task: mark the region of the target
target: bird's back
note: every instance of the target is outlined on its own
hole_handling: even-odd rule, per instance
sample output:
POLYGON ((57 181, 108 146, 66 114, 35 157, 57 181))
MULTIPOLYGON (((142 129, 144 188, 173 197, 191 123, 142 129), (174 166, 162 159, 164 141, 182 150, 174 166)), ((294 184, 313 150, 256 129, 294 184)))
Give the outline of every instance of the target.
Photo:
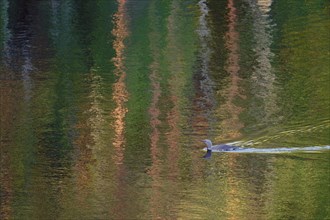
POLYGON ((212 146, 212 151, 233 151, 239 149, 239 147, 230 145, 222 144, 220 145, 216 145, 212 146))

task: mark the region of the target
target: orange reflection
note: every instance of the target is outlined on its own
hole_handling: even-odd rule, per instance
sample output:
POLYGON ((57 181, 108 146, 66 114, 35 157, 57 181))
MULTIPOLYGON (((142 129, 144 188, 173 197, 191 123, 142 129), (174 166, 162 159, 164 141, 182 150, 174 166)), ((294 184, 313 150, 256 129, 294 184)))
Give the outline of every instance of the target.
POLYGON ((113 44, 113 48, 115 49, 116 57, 112 59, 115 66, 114 74, 119 77, 117 81, 113 86, 113 99, 116 105, 116 107, 112 113, 114 117, 115 121, 114 123, 115 137, 113 144, 115 146, 116 152, 115 161, 117 164, 121 164, 123 159, 124 144, 125 140, 124 139, 125 123, 124 119, 127 112, 127 108, 125 106, 125 102, 127 101, 128 95, 126 88, 125 81, 126 75, 125 71, 124 58, 125 60, 124 53, 125 47, 124 40, 128 37, 127 22, 127 17, 125 13, 125 6, 126 0, 118 0, 118 10, 114 17, 114 23, 115 27, 112 32, 115 37, 113 44))
POLYGON ((90 148, 93 144, 91 133, 91 129, 88 122, 88 118, 80 120, 76 126, 76 128, 80 135, 77 138, 74 143, 75 147, 75 154, 78 155, 76 162, 74 166, 74 170, 76 171, 76 178, 75 178, 77 190, 80 192, 77 195, 77 199, 80 207, 87 207, 86 201, 88 201, 88 189, 91 183, 92 185, 91 176, 90 165, 93 161, 92 158, 93 156, 92 151, 90 148))
POLYGON ((115 109, 112 111, 112 115, 114 118, 114 122, 113 126, 115 133, 113 144, 115 149, 115 153, 113 158, 114 162, 117 166, 117 171, 116 175, 117 183, 117 189, 114 193, 114 196, 118 202, 116 202, 111 212, 115 214, 115 218, 122 219, 124 218, 125 211, 127 204, 124 203, 125 199, 123 193, 126 191, 122 189, 124 184, 122 178, 124 170, 123 163, 124 155, 125 133, 125 117, 128 110, 125 106, 125 104, 128 98, 128 93, 126 89, 125 78, 126 80, 125 63, 125 58, 124 53, 125 49, 125 45, 124 41, 129 35, 127 27, 127 22, 128 18, 126 12, 126 0, 117 0, 118 4, 118 8, 117 12, 113 15, 114 29, 111 31, 115 39, 113 43, 113 47, 116 53, 116 57, 112 59, 115 67, 114 74, 118 77, 117 82, 113 84, 113 99, 116 105, 115 109))
MULTIPOLYGON (((156 60, 151 66, 151 71, 150 78, 152 86, 153 92, 152 100, 151 105, 149 109, 149 113, 151 118, 150 123, 152 130, 150 135, 151 143, 151 151, 152 165, 149 174, 152 178, 153 181, 152 184, 153 193, 150 201, 151 207, 151 211, 153 219, 160 218, 159 213, 161 206, 160 200, 161 194, 159 189, 161 184, 160 175, 160 166, 161 162, 159 159, 160 153, 158 148, 159 134, 158 126, 160 122, 158 118, 160 111, 157 106, 161 92, 159 80, 158 71, 157 72, 158 66, 156 60)), ((156 50, 152 51, 156 53, 156 50)))
POLYGON ((170 69, 172 75, 169 81, 171 94, 170 98, 173 106, 167 117, 167 122, 170 126, 170 130, 167 134, 167 140, 169 144, 168 160, 170 168, 169 173, 170 174, 169 178, 174 177, 178 174, 178 167, 179 149, 178 144, 180 132, 179 128, 180 114, 180 103, 178 94, 182 94, 182 86, 184 83, 183 73, 184 71, 184 65, 181 61, 184 57, 182 53, 184 51, 182 47, 178 41, 176 32, 177 32, 178 27, 176 24, 177 16, 179 16, 180 10, 179 11, 180 5, 176 0, 172 5, 173 10, 168 20, 168 31, 169 33, 168 38, 169 46, 172 51, 173 55, 173 60, 171 60, 170 69))
POLYGON ((235 139, 241 137, 240 129, 244 126, 239 119, 239 115, 242 111, 242 109, 234 104, 234 99, 238 97, 245 98, 240 94, 239 87, 239 83, 240 79, 238 73, 240 69, 239 62, 240 59, 239 54, 239 34, 236 30, 237 20, 236 10, 233 0, 228 0, 228 4, 227 6, 229 10, 228 15, 228 30, 225 36, 226 42, 226 46, 229 51, 226 70, 230 75, 230 79, 229 86, 227 89, 227 101, 222 108, 227 119, 222 121, 223 136, 219 139, 235 139))
POLYGON ((76 186, 79 191, 77 195, 77 201, 82 209, 88 207, 88 191, 93 182, 93 171, 95 159, 101 160, 99 152, 105 148, 106 144, 104 138, 105 117, 104 110, 102 107, 101 102, 104 98, 101 92, 103 78, 96 73, 91 72, 88 77, 91 82, 88 102, 81 106, 81 115, 78 115, 79 120, 74 128, 79 131, 79 135, 74 143, 75 145, 76 162, 74 168, 76 172, 76 186))
MULTIPOLYGON (((244 126, 239 120, 239 114, 241 113, 242 109, 234 104, 234 99, 238 96, 240 96, 238 83, 240 79, 238 73, 240 69, 239 64, 239 43, 238 45, 239 37, 239 33, 236 31, 237 19, 236 9, 234 5, 234 0, 228 0, 227 8, 229 9, 228 16, 228 31, 225 36, 226 38, 226 46, 229 51, 226 70, 230 75, 230 85, 228 88, 227 97, 227 101, 223 107, 227 112, 227 119, 222 122, 222 126, 225 132, 223 133, 227 136, 221 138, 234 139, 240 137, 240 129, 244 126)), ((237 188, 238 183, 236 183, 231 186, 229 191, 227 191, 227 204, 226 208, 229 214, 228 219, 236 220, 240 218, 239 210, 236 210, 235 207, 241 207, 240 201, 236 199, 237 195, 239 194, 239 190, 237 188)), ((229 158, 228 163, 228 167, 235 167, 236 161, 236 155, 229 158)), ((235 179, 233 175, 228 175, 227 180, 231 184, 235 179)))
MULTIPOLYGON (((170 87, 169 91, 171 91, 170 98, 173 107, 167 115, 167 123, 169 126, 169 131, 166 136, 169 148, 167 153, 168 169, 167 175, 168 183, 172 186, 166 191, 172 195, 176 195, 179 187, 178 186, 177 179, 179 172, 178 161, 180 157, 179 144, 180 130, 179 126, 180 118, 180 99, 182 102, 182 97, 178 94, 182 94, 182 91, 185 79, 183 74, 184 70, 184 64, 182 61, 184 56, 183 53, 184 49, 182 43, 181 45, 178 36, 179 27, 176 22, 178 20, 178 16, 180 16, 180 6, 178 1, 173 1, 171 14, 168 18, 168 22, 167 26, 168 32, 167 40, 168 44, 168 48, 170 52, 172 57, 170 61, 169 69, 171 76, 168 82, 170 87)), ((172 213, 172 209, 173 210, 177 204, 176 198, 177 197, 173 196, 170 201, 166 201, 166 212, 172 213)), ((177 218, 177 214, 173 213, 170 217, 174 219, 177 218)))

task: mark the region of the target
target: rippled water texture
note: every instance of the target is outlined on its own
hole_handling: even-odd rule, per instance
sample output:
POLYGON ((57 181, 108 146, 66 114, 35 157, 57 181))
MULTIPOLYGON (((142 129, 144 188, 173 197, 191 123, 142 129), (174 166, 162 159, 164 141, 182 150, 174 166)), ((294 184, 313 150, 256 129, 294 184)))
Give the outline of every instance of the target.
POLYGON ((328 1, 257 0, 43 0, 0 0, 0 151, 0 199, 0 219, 241 219, 330 219, 330 98, 330 55, 330 6, 328 1), (214 153, 209 160, 203 159, 203 139, 210 139, 215 143, 237 143, 245 148, 242 153, 214 153))

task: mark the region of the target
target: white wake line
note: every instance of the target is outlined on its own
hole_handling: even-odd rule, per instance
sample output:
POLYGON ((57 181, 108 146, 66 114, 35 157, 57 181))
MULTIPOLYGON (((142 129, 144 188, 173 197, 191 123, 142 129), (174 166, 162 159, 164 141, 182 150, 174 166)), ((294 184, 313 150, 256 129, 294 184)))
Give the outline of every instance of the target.
MULTIPOLYGON (((330 150, 330 146, 313 146, 309 147, 302 147, 284 148, 241 148, 234 151, 222 151, 212 150, 212 152, 217 152, 236 153, 282 153, 301 152, 310 152, 321 151, 330 150)), ((208 149, 204 148, 205 151, 208 149)))

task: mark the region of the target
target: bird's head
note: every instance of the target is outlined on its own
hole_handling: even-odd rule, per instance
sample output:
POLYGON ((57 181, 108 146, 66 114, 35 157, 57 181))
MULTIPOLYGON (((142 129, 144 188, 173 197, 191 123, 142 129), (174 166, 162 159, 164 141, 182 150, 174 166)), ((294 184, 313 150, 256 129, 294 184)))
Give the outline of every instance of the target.
POLYGON ((208 139, 204 139, 206 140, 201 141, 207 145, 207 150, 211 150, 212 144, 212 142, 208 139))

